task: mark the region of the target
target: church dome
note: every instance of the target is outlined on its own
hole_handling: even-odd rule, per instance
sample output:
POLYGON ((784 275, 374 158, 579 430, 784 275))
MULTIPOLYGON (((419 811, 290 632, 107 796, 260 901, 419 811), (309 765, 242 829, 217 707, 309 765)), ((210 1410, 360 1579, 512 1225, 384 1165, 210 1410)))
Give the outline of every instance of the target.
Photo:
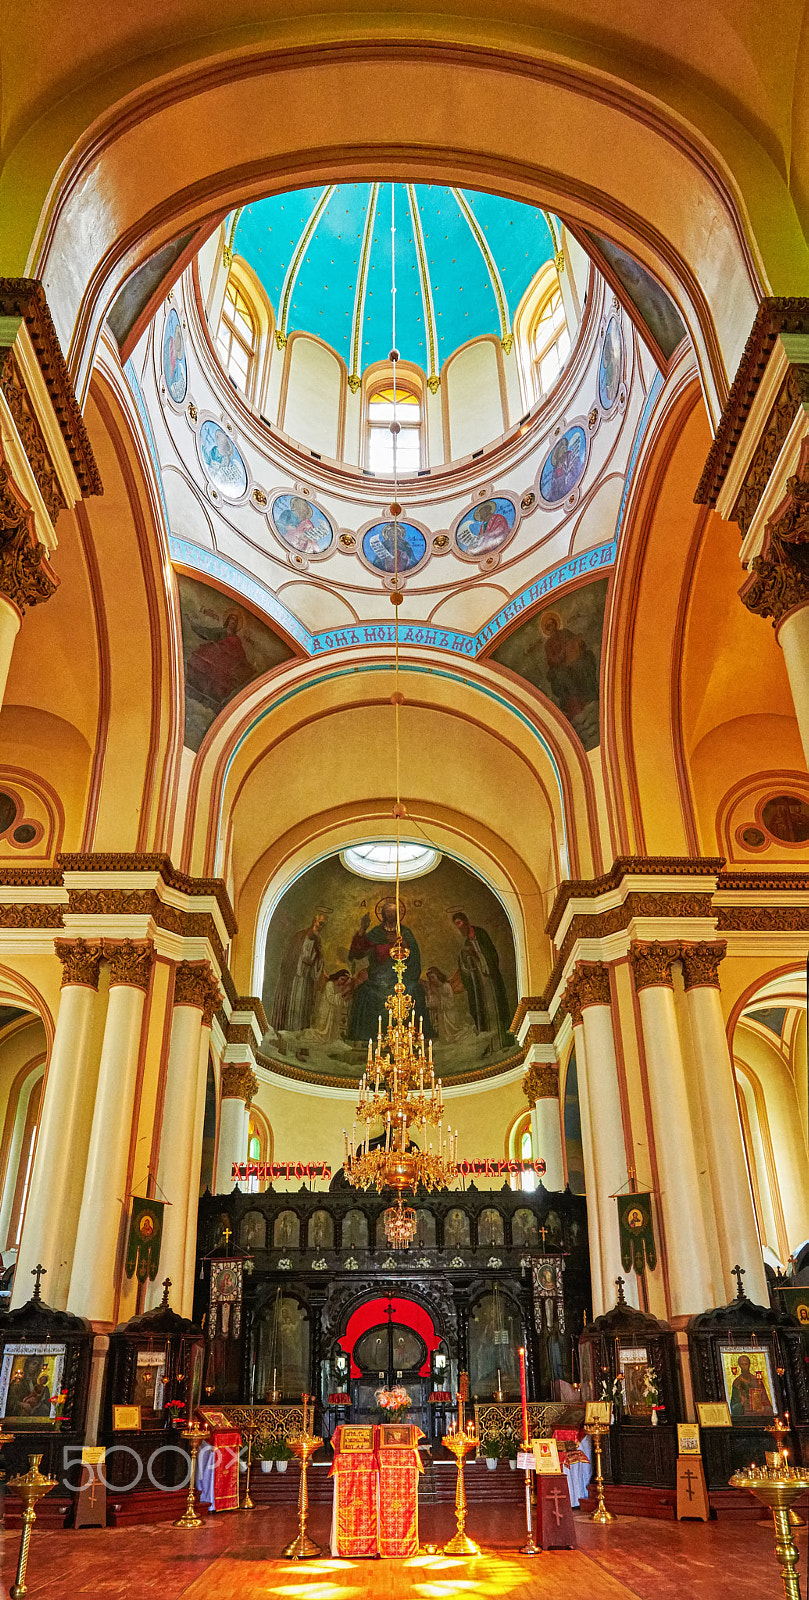
POLYGON ((436 383, 447 358, 468 341, 490 335, 510 349, 515 311, 536 274, 557 252, 558 223, 543 210, 489 193, 435 185, 362 182, 303 189, 265 198, 238 211, 228 221, 228 249, 246 261, 262 284, 273 309, 277 342, 282 348, 291 333, 307 332, 329 344, 347 365, 350 383, 358 386, 367 367, 387 360, 391 347, 391 276, 392 222, 395 226, 396 280, 396 342, 402 359, 422 369, 436 383))

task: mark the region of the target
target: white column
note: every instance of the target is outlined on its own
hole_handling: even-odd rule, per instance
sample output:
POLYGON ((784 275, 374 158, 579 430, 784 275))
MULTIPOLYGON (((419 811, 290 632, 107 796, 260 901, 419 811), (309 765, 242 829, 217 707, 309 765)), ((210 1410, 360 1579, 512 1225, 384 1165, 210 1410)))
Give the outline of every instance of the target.
POLYGON ((804 604, 787 613, 777 630, 777 639, 782 648, 805 758, 809 766, 809 605, 804 604))
POLYGON ((540 1181, 548 1191, 559 1192, 565 1188, 559 1099, 557 1095, 539 1098, 531 1111, 533 1145, 535 1159, 545 1159, 546 1169, 540 1181))
MULTIPOLYGON (((165 1203, 158 1279, 147 1284, 146 1305, 150 1309, 162 1303, 161 1280, 167 1276, 172 1280, 171 1302, 176 1309, 182 1301, 187 1223, 188 1219, 190 1162, 195 1126, 199 1049, 202 1015, 201 1007, 184 1001, 176 1003, 176 988, 163 1105, 157 1176, 157 1197, 165 1203)), ((180 980, 183 962, 176 981, 180 980)))
POLYGON ((0 706, 3 705, 7 680, 13 653, 14 644, 21 625, 21 614, 16 605, 4 595, 0 594, 0 706))
POLYGON ((184 1287, 180 1311, 183 1316, 192 1317, 197 1250, 198 1199, 204 1126, 211 1027, 211 1017, 206 1009, 201 1030, 197 1082, 197 1098, 194 1116, 194 1137, 192 1141, 189 1178, 189 1199, 183 1281, 184 1287))
MULTIPOLYGON (((219 1118, 219 1132, 214 1186, 217 1194, 230 1194, 236 1182, 232 1175, 233 1164, 247 1161, 248 1152, 249 1104, 259 1085, 248 1063, 234 1063, 224 1065, 222 1075, 222 1095, 219 1118)), ((246 1182, 240 1181, 238 1187, 246 1187, 246 1182)))
POLYGON ((560 1114, 558 1068, 553 1047, 540 1044, 529 1044, 526 1056, 527 1071, 523 1086, 531 1108, 531 1120, 534 1158, 545 1160, 546 1170, 540 1181, 548 1191, 560 1192, 565 1188, 560 1114))
POLYGON ((49 1274, 43 1293, 47 1303, 60 1310, 65 1309, 77 1218, 66 1205, 65 1198, 70 1192, 72 1175, 83 1166, 89 1141, 95 1080, 92 1057, 93 1034, 102 947, 80 940, 56 942, 56 951, 63 964, 63 981, 52 1052, 46 1071, 38 1135, 11 1304, 15 1308, 31 1298, 30 1272, 40 1262, 49 1274))
POLYGON ((104 948, 111 965, 109 998, 69 1296, 68 1310, 96 1322, 111 1322, 114 1316, 116 1284, 122 1257, 133 1108, 137 1082, 143 1012, 153 964, 153 947, 126 940, 104 948))
POLYGON ((718 968, 727 947, 722 943, 702 943, 683 947, 682 958, 686 996, 691 1022, 691 1032, 698 1070, 704 1136, 708 1153, 713 1202, 727 1304, 735 1298, 736 1284, 731 1270, 737 1263, 745 1267, 744 1293, 755 1303, 770 1305, 745 1155, 733 1073, 721 1005, 718 968))
POLYGON ((664 1229, 672 1316, 693 1315, 720 1303, 711 1275, 706 1233, 700 1198, 700 1177, 694 1151, 688 1097, 676 1018, 670 963, 679 956, 679 949, 655 943, 631 945, 630 955, 640 1007, 660 1192, 659 1199, 664 1229))
MULTIPOLYGON (((621 1263, 619 1230, 615 1195, 627 1189, 628 1178, 625 1133, 612 1019, 609 969, 601 963, 578 963, 576 969, 584 1032, 588 1104, 591 1109, 591 1133, 600 1235, 601 1298, 604 1309, 611 1309, 617 1301, 616 1278, 625 1277, 624 1296, 636 1308, 639 1299, 636 1274, 626 1272, 621 1263)), ((582 1077, 579 1072, 580 1095, 582 1077)))

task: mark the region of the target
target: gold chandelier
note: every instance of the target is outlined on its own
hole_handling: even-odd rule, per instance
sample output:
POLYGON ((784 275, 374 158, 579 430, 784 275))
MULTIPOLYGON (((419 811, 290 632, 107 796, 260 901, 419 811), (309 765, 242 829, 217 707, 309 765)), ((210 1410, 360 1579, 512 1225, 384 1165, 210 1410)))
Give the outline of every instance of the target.
POLYGON ((399 518, 403 512, 398 496, 397 350, 395 332, 395 186, 391 185, 392 332, 393 416, 392 420, 394 496, 390 507, 394 530, 394 574, 390 598, 395 610, 395 688, 391 699, 395 713, 396 802, 393 809, 396 826, 396 939, 390 951, 397 978, 393 993, 386 998, 388 1021, 384 1034, 381 1016, 376 1042, 369 1039, 367 1069, 363 1075, 350 1147, 345 1131, 345 1174, 352 1187, 396 1190, 397 1202, 384 1213, 385 1238, 392 1247, 407 1247, 416 1235, 416 1211, 403 1205, 403 1191, 447 1187, 458 1177, 457 1129, 444 1131, 443 1084, 435 1079, 431 1039, 426 1054, 422 1017, 416 1026, 413 1001, 406 991, 404 977, 410 951, 402 939, 399 888, 400 817, 407 814, 401 799, 399 710, 404 698, 399 689, 399 633, 398 608, 404 598, 399 581, 399 518), (370 1125, 381 1121, 383 1129, 382 1145, 369 1150, 370 1125), (420 1129, 424 1148, 411 1148, 410 1128, 420 1129), (356 1120, 365 1125, 365 1137, 357 1145, 356 1120), (438 1130, 435 1144, 428 1144, 428 1129, 438 1130))

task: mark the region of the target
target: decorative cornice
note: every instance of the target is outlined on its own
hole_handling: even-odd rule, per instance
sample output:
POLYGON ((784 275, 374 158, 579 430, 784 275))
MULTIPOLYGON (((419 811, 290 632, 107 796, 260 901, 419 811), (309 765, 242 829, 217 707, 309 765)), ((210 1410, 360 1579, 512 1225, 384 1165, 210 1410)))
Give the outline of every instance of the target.
POLYGON ((516 1036, 530 1012, 546 1011, 546 1003, 544 995, 538 996, 525 996, 520 999, 510 1025, 510 1032, 516 1036))
POLYGON ((735 521, 744 537, 747 533, 755 513, 798 411, 809 402, 809 366, 794 366, 789 369, 768 416, 767 421, 752 457, 731 513, 731 520, 735 521))
POLYGON ((261 999, 255 996, 237 996, 233 1004, 233 1010, 240 1013, 247 1012, 252 1012, 256 1019, 261 1030, 262 1036, 268 1031, 268 1020, 261 999))
POLYGON ((686 991, 699 987, 720 987, 719 967, 726 954, 727 946, 724 941, 707 942, 681 945, 680 954, 686 991))
POLYGON ((254 1028, 249 1024, 236 1024, 229 1022, 226 1029, 226 1043, 230 1045, 239 1044, 248 1046, 255 1050, 256 1042, 254 1028))
POLYGON ((242 1099, 248 1109, 259 1088, 259 1081, 249 1065, 245 1063, 230 1063, 222 1067, 222 1085, 221 1090, 223 1098, 237 1098, 242 1099))
POLYGON ((5 397, 16 428, 52 523, 54 524, 66 504, 57 473, 39 422, 34 411, 18 364, 11 350, 0 352, 0 389, 5 397))
POLYGON ((97 991, 103 952, 100 944, 89 943, 82 938, 71 940, 56 940, 54 948, 63 966, 62 988, 69 985, 88 987, 97 991))
POLYGON ((18 317, 24 320, 84 498, 103 493, 101 479, 83 419, 50 313, 43 285, 35 279, 0 277, 0 317, 18 317))
POLYGON ((58 929, 64 926, 61 906, 45 903, 35 904, 8 904, 0 905, 0 929, 58 929))
POLYGON ((611 1006, 610 974, 608 966, 603 963, 581 962, 576 964, 575 973, 581 1010, 594 1006, 611 1006))
POLYGON ((533 1045, 553 1044, 555 1036, 555 1030, 551 1023, 546 1024, 534 1023, 529 1025, 526 1035, 523 1041, 523 1047, 527 1048, 533 1045))
POLYGON ((794 867, 787 867, 782 871, 775 869, 768 870, 728 869, 719 874, 715 893, 736 892, 799 892, 809 896, 809 871, 796 871, 794 867))
POLYGON ((63 872, 157 872, 166 885, 190 896, 211 896, 215 898, 228 934, 232 938, 236 933, 238 926, 225 883, 221 878, 197 878, 189 876, 175 869, 168 855, 155 853, 60 853, 56 859, 63 872))
POLYGON ((204 1014, 209 1007, 211 1020, 219 1004, 220 998, 219 985, 208 963, 193 963, 183 960, 176 969, 173 1002, 175 1006, 187 1006, 197 1008, 204 1014))
POLYGON ((717 930, 721 935, 736 932, 756 932, 760 933, 791 932, 804 933, 809 931, 809 905, 748 905, 723 906, 717 907, 717 930))
POLYGON ((567 880, 560 885, 546 927, 547 936, 554 938, 567 905, 571 900, 596 898, 617 888, 627 876, 716 876, 725 865, 724 857, 656 856, 621 856, 616 859, 608 872, 599 877, 585 880, 567 880))
POLYGON ((760 304, 723 411, 694 499, 697 504, 715 505, 775 343, 782 333, 809 333, 809 298, 802 297, 766 298, 760 304))
POLYGON ((642 919, 668 920, 674 918, 713 919, 715 915, 711 892, 702 893, 668 891, 661 893, 632 892, 618 905, 602 912, 580 913, 573 917, 561 945, 548 985, 549 996, 554 993, 571 952, 579 939, 604 939, 626 930, 635 921, 642 919))
POLYGON ((665 944, 659 941, 642 942, 632 941, 629 951, 629 957, 637 993, 649 987, 673 987, 672 962, 680 957, 681 946, 674 944, 665 944))
POLYGON ((154 960, 154 950, 151 944, 124 939, 123 941, 104 941, 103 947, 104 955, 110 966, 110 986, 128 986, 137 988, 146 992, 149 988, 154 960))
POLYGON ((62 874, 58 867, 48 865, 36 866, 14 866, 3 864, 0 868, 0 886, 46 887, 63 885, 62 874))
POLYGON ((219 965, 224 965, 224 949, 211 912, 185 911, 164 902, 155 890, 101 889, 72 889, 68 890, 68 910, 70 915, 93 916, 134 916, 149 917, 155 926, 183 938, 203 938, 209 942, 219 965))
POLYGON ((37 540, 33 513, 12 480, 5 460, 0 460, 0 593, 13 603, 22 616, 26 609, 50 598, 58 586, 59 580, 50 567, 45 547, 37 540))
POLYGON ((523 1092, 528 1100, 529 1108, 534 1109, 538 1100, 545 1099, 558 1099, 559 1087, 558 1066, 551 1063, 532 1063, 528 1068, 522 1083, 523 1092))

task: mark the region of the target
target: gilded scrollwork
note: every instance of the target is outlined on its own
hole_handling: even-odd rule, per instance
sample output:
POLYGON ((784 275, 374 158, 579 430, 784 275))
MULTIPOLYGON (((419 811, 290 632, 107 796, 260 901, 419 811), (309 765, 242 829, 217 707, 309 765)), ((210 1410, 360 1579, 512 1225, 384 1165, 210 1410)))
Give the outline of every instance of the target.
POLYGON ((636 991, 651 987, 673 987, 672 962, 680 957, 680 948, 679 944, 666 944, 659 941, 642 942, 634 941, 630 944, 629 957, 633 973, 636 991))
POLYGON ((247 1063, 229 1063, 224 1066, 222 1072, 222 1098, 240 1098, 249 1107, 259 1088, 259 1081, 255 1074, 247 1063))
POLYGON ((110 986, 129 986, 148 991, 154 959, 154 947, 147 943, 125 939, 119 942, 104 941, 103 950, 110 967, 110 986))
POLYGON ((531 1063, 528 1067, 522 1082, 523 1092, 528 1100, 529 1107, 533 1109, 539 1100, 558 1098, 559 1085, 558 1078, 558 1066, 553 1063, 531 1063))
POLYGON ((56 940, 55 951, 63 966, 62 988, 69 985, 89 987, 97 990, 101 965, 104 953, 101 944, 89 942, 81 938, 70 940, 56 940))
POLYGON ((720 987, 719 967, 726 954, 727 946, 724 941, 707 942, 703 941, 692 944, 683 944, 679 953, 682 963, 685 989, 689 990, 698 987, 720 987))

